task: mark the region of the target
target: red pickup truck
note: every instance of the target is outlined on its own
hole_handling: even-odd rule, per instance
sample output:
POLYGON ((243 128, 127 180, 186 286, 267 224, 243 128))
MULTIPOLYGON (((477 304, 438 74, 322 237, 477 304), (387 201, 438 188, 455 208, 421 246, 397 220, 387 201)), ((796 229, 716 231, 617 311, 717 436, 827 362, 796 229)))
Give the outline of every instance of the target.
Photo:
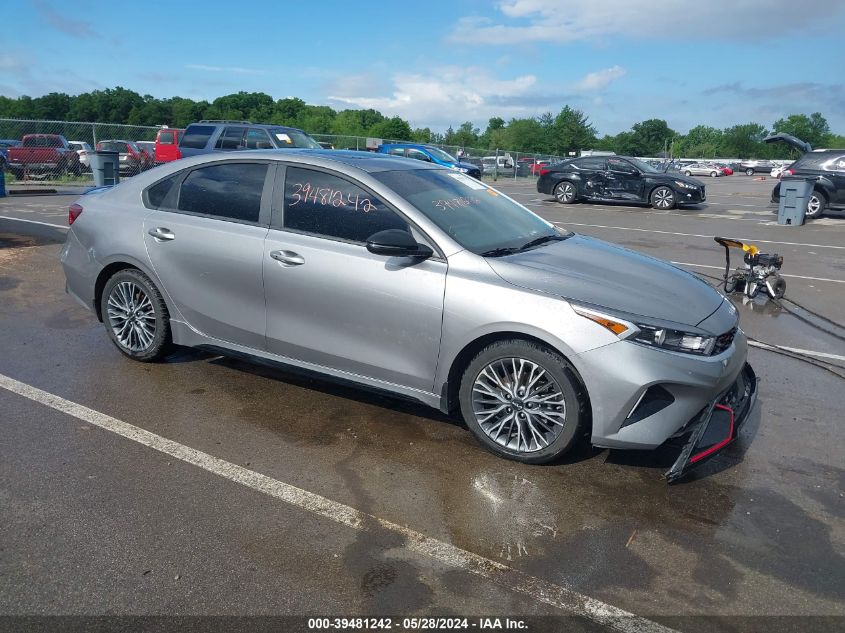
POLYGON ((7 152, 7 169, 18 179, 22 179, 26 176, 33 175, 51 175, 56 176, 68 174, 79 175, 83 169, 77 152, 70 147, 66 139, 62 135, 48 134, 31 134, 23 136, 21 146, 9 148, 7 152))

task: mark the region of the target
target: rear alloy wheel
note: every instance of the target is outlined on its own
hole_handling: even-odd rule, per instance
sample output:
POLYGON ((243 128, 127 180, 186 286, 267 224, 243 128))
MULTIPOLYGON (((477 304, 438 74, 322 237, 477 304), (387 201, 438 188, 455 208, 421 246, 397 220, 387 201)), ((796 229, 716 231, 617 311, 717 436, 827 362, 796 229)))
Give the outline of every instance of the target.
POLYGON ((109 336, 120 351, 134 360, 148 362, 159 360, 167 354, 171 345, 171 333, 167 308, 161 295, 150 279, 138 269, 124 269, 115 274, 106 283, 101 296, 101 315, 109 336))
POLYGON ((688 177, 692 175, 690 171, 688 170, 683 173, 688 177))
POLYGON ((554 195, 557 201, 562 204, 570 204, 574 202, 576 197, 576 190, 574 185, 568 181, 562 181, 555 186, 554 191, 554 195))
POLYGON ((676 203, 674 191, 670 187, 664 186, 660 186, 653 190, 650 197, 651 205, 655 208, 663 210, 673 209, 676 203))
POLYGON ((827 202, 826 198, 817 191, 813 191, 813 192, 808 200, 806 214, 806 218, 815 219, 823 215, 826 207, 827 202))
POLYGON ((716 171, 712 171, 710 174, 710 176, 714 178, 718 176, 718 173, 716 171))
POLYGON ((460 390, 460 408, 467 425, 482 445, 494 454, 521 462, 538 464, 552 461, 570 449, 577 441, 585 414, 583 389, 567 361, 555 352, 532 342, 520 340, 495 342, 478 353, 463 374, 460 390))
POLYGON ((745 174, 748 176, 753 176, 754 174, 754 170, 750 168, 749 168, 745 170, 745 174))

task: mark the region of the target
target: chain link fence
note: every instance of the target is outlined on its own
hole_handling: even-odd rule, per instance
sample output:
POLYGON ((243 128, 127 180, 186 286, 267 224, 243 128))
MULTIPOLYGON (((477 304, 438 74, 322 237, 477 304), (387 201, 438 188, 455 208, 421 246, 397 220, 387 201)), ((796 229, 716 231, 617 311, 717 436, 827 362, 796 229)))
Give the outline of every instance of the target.
POLYGON ((0 162, 6 173, 6 184, 23 182, 29 184, 54 183, 89 185, 93 183, 89 154, 94 152, 97 148, 121 152, 121 177, 134 175, 155 166, 154 143, 159 127, 95 123, 40 120, 0 119, 0 162), (9 149, 22 146, 26 151, 15 157, 14 151, 10 157, 9 149))
MULTIPOLYGON (((7 183, 25 182, 30 184, 47 183, 62 183, 87 185, 93 183, 89 154, 99 149, 121 152, 121 178, 127 178, 156 165, 154 143, 160 127, 99 123, 14 119, 0 119, 0 164, 5 167, 7 183), (27 162, 9 162, 7 149, 24 143, 33 149, 27 162), (78 160, 68 156, 71 150, 77 154, 78 160), (58 154, 66 154, 64 159, 59 158, 58 154)), ((461 162, 472 164, 481 170, 483 178, 489 180, 515 179, 536 180, 543 166, 562 160, 566 157, 550 154, 427 143, 444 151, 461 162)), ((313 138, 326 147, 361 151, 374 150, 379 143, 408 143, 408 141, 338 135, 312 134, 313 138)))

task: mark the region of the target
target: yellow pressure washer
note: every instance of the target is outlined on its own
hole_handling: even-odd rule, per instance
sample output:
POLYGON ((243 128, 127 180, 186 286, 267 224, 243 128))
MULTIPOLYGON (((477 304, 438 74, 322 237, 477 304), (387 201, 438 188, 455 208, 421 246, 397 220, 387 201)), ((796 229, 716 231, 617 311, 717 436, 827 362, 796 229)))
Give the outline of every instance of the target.
POLYGON ((783 257, 777 254, 762 254, 755 245, 728 238, 716 237, 713 239, 725 248, 726 264, 723 283, 724 290, 728 294, 740 292, 753 300, 763 288, 770 298, 779 299, 784 296, 786 283, 779 273, 783 263, 783 257), (731 248, 741 249, 744 253, 744 266, 731 272, 730 252, 731 248))

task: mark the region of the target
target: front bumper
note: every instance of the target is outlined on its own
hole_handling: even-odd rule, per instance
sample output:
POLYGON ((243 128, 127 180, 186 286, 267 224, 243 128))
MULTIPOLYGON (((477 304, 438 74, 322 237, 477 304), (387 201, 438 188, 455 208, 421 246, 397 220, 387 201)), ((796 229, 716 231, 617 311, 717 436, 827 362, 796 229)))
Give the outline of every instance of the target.
POLYGON ((707 461, 736 439, 739 430, 749 416, 755 403, 757 394, 757 376, 747 362, 737 378, 728 390, 715 399, 693 420, 688 425, 689 431, 679 457, 666 474, 667 481, 671 483, 678 480, 691 470, 707 461))
POLYGON ((706 194, 705 187, 702 186, 697 189, 675 188, 675 192, 677 197, 677 204, 681 205, 688 204, 695 204, 706 201, 706 194))

